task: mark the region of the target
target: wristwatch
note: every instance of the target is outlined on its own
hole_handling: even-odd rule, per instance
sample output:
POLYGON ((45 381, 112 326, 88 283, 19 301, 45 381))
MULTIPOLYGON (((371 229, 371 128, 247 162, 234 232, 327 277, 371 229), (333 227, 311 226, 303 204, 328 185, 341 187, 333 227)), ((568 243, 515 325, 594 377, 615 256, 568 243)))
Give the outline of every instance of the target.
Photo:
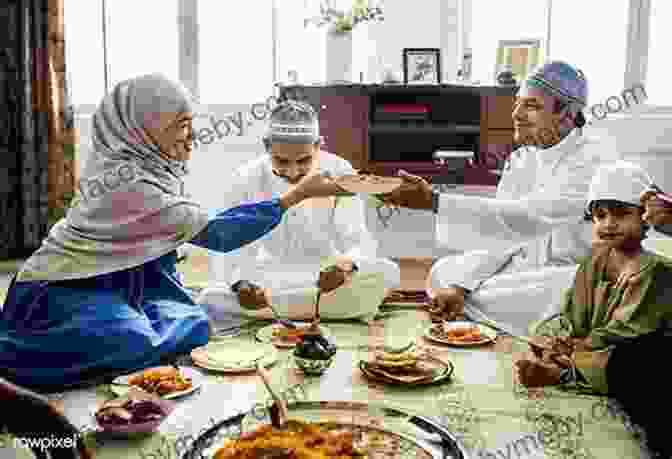
POLYGON ((560 384, 568 384, 575 383, 576 381, 576 375, 575 371, 571 368, 566 368, 561 371, 560 382, 560 384))
POLYGON ((256 286, 252 283, 246 280, 240 280, 231 285, 233 286, 231 286, 230 290, 234 293, 239 293, 239 291, 243 288, 248 288, 252 289, 256 286))

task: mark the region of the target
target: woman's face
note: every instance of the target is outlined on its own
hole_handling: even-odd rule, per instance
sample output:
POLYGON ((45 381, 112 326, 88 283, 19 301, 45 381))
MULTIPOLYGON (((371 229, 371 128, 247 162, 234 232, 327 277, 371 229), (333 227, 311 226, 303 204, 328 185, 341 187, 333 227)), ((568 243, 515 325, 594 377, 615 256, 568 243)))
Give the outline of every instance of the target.
POLYGON ((593 224, 593 240, 597 243, 606 247, 619 249, 632 247, 633 244, 639 244, 643 238, 643 222, 641 209, 633 206, 612 208, 602 207, 598 206, 592 210, 593 224))
POLYGON ((160 113, 156 118, 156 122, 145 127, 164 155, 168 158, 180 161, 187 161, 191 159, 192 144, 193 138, 193 117, 190 112, 176 113, 160 113))

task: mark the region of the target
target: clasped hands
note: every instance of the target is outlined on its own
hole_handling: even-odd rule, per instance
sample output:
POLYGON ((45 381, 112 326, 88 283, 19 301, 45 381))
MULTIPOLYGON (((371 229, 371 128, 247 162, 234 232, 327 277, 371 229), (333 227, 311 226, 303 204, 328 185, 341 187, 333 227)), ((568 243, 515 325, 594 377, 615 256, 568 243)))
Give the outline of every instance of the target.
POLYGON ((532 336, 531 338, 536 345, 530 344, 530 354, 525 358, 515 362, 516 372, 520 383, 528 387, 540 387, 560 384, 561 374, 564 369, 573 367, 574 353, 578 351, 588 351, 592 349, 589 338, 559 337, 532 336))

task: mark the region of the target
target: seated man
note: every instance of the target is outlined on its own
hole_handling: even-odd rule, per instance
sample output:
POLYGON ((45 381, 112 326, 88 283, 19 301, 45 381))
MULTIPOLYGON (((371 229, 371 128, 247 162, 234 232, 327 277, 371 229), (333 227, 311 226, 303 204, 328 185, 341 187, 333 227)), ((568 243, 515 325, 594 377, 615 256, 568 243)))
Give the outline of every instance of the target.
POLYGON ((587 103, 588 83, 581 72, 564 62, 551 61, 530 74, 521 86, 513 111, 515 142, 523 146, 511 154, 497 188, 496 198, 487 198, 447 193, 435 194, 421 178, 405 175, 407 183, 384 198, 387 202, 408 207, 432 209, 437 213, 437 237, 439 243, 466 254, 443 258, 433 265, 428 280, 428 289, 434 300, 433 309, 437 316, 449 320, 465 312, 476 319, 489 318, 498 321, 519 333, 526 333, 529 323, 542 317, 548 312, 557 312, 559 293, 570 286, 578 258, 590 254, 590 225, 582 220, 590 180, 599 164, 619 159, 614 151, 603 148, 598 141, 584 135, 582 129, 586 121, 581 110, 587 103))
MULTIPOLYGON (((330 264, 341 268, 330 272, 339 285, 347 280, 346 284, 322 297, 320 305, 321 317, 326 319, 362 316, 374 313, 390 289, 400 286, 400 269, 393 261, 376 258, 377 244, 366 227, 363 203, 358 196, 339 196, 334 198, 308 200, 285 215, 279 226, 259 241, 227 254, 211 254, 211 277, 213 284, 202 293, 198 301, 217 310, 266 317, 271 311, 251 311, 265 309, 270 303, 281 315, 296 318, 311 317, 316 296, 319 271, 330 264)), ((294 101, 287 101, 278 105, 271 114, 268 133, 263 140, 268 153, 245 164, 236 171, 233 184, 227 184, 226 203, 240 203, 284 192, 312 170, 328 171, 335 176, 356 173, 347 160, 321 150, 317 115, 309 105, 294 101)))
MULTIPOLYGON (((643 402, 646 397, 638 393, 649 390, 648 384, 625 387, 624 383, 639 379, 648 380, 640 370, 634 378, 624 376, 635 369, 623 366, 624 359, 634 364, 631 353, 618 351, 623 345, 627 349, 641 338, 660 335, 660 339, 646 340, 665 346, 668 342, 660 334, 672 319, 672 261, 648 252, 641 247, 649 226, 642 220, 645 209, 640 204, 639 194, 650 182, 648 175, 635 164, 619 162, 599 170, 591 186, 588 211, 593 223, 593 255, 580 264, 572 288, 566 293, 561 314, 556 318, 545 321, 535 328, 537 332, 550 331, 550 337, 533 337, 539 343, 555 350, 545 350, 532 346, 533 355, 516 363, 519 382, 528 387, 580 384, 596 392, 615 396, 644 428, 654 427, 648 434, 654 437, 653 447, 657 448, 670 442, 663 430, 654 426, 660 424, 659 411, 652 410, 650 403, 658 403, 649 396, 649 406, 635 407, 636 401, 643 402), (610 368, 612 353, 619 356, 617 369, 610 368), (565 324, 552 331, 554 323, 564 320, 565 324)), ((652 353, 638 355, 649 365, 647 370, 654 369, 652 353)), ((664 352, 665 347, 661 347, 654 351, 664 352)))

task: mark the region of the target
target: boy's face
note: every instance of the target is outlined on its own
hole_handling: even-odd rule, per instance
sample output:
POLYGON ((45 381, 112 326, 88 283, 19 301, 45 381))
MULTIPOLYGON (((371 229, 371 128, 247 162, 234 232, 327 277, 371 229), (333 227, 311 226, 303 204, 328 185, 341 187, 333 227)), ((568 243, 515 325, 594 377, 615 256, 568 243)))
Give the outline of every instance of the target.
POLYGON ((606 207, 597 205, 592 211, 593 229, 593 242, 602 245, 600 246, 618 249, 632 247, 633 243, 638 244, 642 241, 643 222, 642 217, 642 213, 639 207, 632 206, 622 207, 606 207))
POLYGON ((317 156, 319 152, 319 144, 296 144, 272 143, 270 151, 273 171, 275 175, 284 179, 291 184, 297 184, 302 178, 308 174, 313 166, 314 160, 317 156))

